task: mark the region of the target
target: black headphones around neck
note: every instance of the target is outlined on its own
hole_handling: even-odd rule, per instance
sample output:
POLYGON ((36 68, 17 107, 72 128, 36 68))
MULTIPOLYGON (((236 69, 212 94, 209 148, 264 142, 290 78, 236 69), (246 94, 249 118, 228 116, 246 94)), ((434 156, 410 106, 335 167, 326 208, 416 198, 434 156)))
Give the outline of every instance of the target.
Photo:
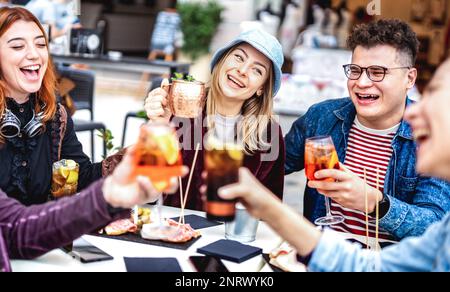
POLYGON ((22 132, 26 134, 27 136, 31 138, 37 135, 42 133, 44 129, 44 125, 42 121, 43 119, 43 112, 41 112, 36 115, 33 109, 33 116, 31 120, 21 129, 21 123, 19 119, 13 112, 7 108, 3 114, 0 119, 0 136, 9 139, 13 138, 17 136, 22 132))

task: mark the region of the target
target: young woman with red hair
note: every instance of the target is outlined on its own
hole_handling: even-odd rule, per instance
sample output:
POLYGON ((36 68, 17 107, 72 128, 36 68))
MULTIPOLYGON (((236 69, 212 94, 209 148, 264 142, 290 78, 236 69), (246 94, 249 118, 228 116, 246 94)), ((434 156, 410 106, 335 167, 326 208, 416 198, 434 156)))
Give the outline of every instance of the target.
POLYGON ((0 188, 11 197, 26 205, 39 204, 47 201, 50 191, 52 172, 52 164, 56 161, 62 159, 73 159, 79 164, 80 169, 78 186, 80 190, 102 176, 102 163, 92 164, 87 156, 82 152, 82 146, 76 137, 72 119, 68 117, 64 107, 57 103, 55 94, 56 82, 54 67, 49 57, 48 41, 43 28, 35 16, 26 9, 18 7, 2 7, 0 11, 0 166, 0 188))

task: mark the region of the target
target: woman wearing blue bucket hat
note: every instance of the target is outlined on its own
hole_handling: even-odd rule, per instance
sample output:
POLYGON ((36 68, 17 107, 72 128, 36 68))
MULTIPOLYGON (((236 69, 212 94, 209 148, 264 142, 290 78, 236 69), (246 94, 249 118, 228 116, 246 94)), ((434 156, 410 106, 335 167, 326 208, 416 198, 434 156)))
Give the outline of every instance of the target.
MULTIPOLYGON (((261 182, 276 195, 281 198, 283 193, 285 148, 283 136, 280 127, 273 117, 273 98, 279 90, 281 83, 281 68, 284 60, 281 45, 275 37, 263 31, 254 29, 242 33, 222 48, 216 51, 211 62, 211 79, 203 112, 203 123, 198 123, 198 119, 190 119, 191 125, 187 131, 194 139, 194 143, 187 148, 185 142, 192 139, 183 138, 184 142, 182 152, 184 164, 191 167, 195 153, 195 146, 198 140, 195 134, 197 129, 202 128, 201 143, 204 135, 212 130, 223 141, 233 141, 238 137, 245 150, 244 166, 248 167, 257 178, 261 182)), ((150 119, 161 119, 177 121, 168 107, 167 92, 161 88, 157 88, 149 93, 145 106, 147 114, 150 119)), ((193 176, 186 207, 190 209, 203 210, 203 204, 199 190, 203 182, 201 176, 204 165, 203 156, 200 151, 193 172, 193 176)), ((165 198, 165 204, 180 207, 180 197, 175 195, 165 198)), ((187 179, 182 185, 187 186, 187 179)), ((187 133, 181 130, 183 136, 187 133)))

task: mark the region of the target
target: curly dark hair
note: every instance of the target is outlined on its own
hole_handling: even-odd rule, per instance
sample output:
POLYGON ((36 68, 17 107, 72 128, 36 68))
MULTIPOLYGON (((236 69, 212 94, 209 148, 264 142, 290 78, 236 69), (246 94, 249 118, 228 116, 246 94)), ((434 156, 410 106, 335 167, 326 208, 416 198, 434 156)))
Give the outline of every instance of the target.
POLYGON ((357 46, 361 46, 365 48, 372 48, 378 45, 388 45, 394 47, 401 53, 405 54, 406 59, 401 60, 408 63, 403 65, 414 66, 418 52, 420 44, 416 34, 408 24, 400 20, 394 19, 383 19, 366 24, 362 24, 355 27, 347 41, 348 46, 353 52, 357 46))

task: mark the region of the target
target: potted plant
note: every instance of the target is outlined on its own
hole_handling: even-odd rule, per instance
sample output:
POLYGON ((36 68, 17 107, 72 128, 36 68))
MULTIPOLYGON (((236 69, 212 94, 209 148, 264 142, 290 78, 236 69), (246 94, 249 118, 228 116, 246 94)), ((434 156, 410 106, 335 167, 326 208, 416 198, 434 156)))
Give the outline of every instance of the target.
POLYGON ((183 34, 183 44, 181 48, 182 52, 192 58, 193 61, 205 54, 209 53, 210 44, 216 32, 217 28, 221 21, 221 12, 225 9, 215 0, 210 0, 206 2, 200 2, 184 1, 177 4, 177 10, 181 18, 181 30, 183 34))

